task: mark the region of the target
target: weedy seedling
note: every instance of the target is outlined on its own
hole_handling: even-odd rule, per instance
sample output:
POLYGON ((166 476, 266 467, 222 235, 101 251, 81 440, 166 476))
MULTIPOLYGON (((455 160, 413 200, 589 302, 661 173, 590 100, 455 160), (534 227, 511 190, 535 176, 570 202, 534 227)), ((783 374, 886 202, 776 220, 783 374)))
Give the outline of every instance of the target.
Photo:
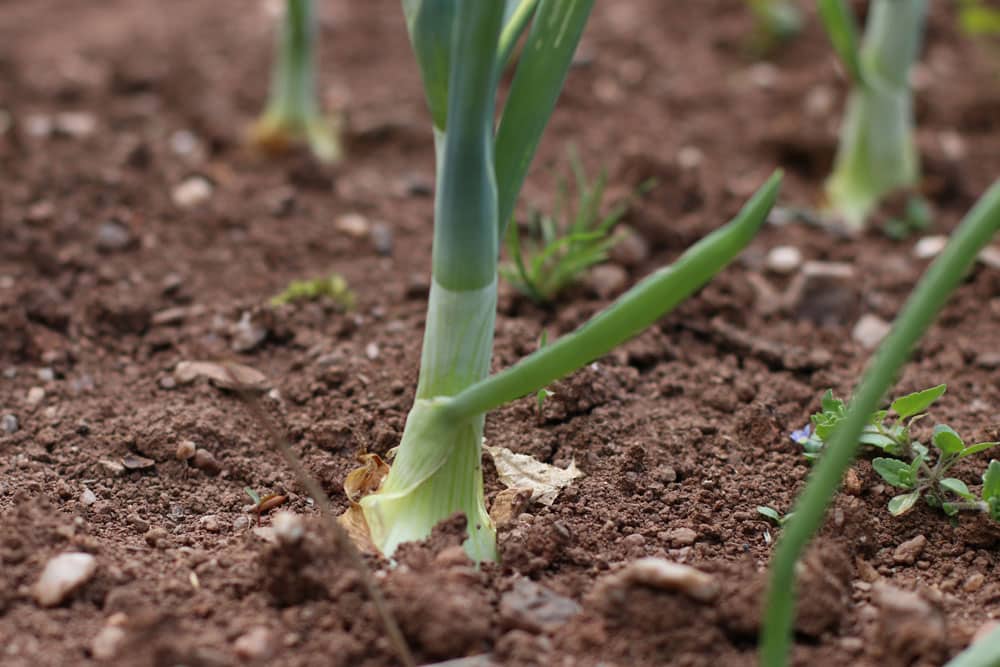
POLYGON ((287 501, 287 495, 272 493, 262 497, 254 490, 250 487, 245 487, 244 490, 253 503, 251 513, 255 514, 257 519, 257 525, 261 526, 261 519, 262 515, 283 504, 287 501))
MULTIPOLYGON (((536 411, 537 421, 541 424, 544 420, 544 412, 543 410, 545 401, 555 393, 547 388, 543 387, 536 394, 536 411)), ((540 337, 538 345, 538 349, 544 348, 548 342, 547 330, 543 330, 540 337)))
POLYGON ((932 216, 930 206, 923 197, 914 194, 907 197, 903 210, 900 214, 889 218, 881 226, 883 233, 892 240, 901 241, 927 230, 932 225, 932 216))
POLYGON ((752 198, 730 224, 700 241, 671 266, 652 274, 576 331, 538 350, 511 367, 490 376, 497 294, 498 255, 519 194, 595 0, 509 0, 505 2, 460 2, 453 0, 403 0, 403 7, 431 113, 437 161, 431 285, 416 396, 392 465, 377 490, 354 502, 343 519, 349 525, 366 527, 372 544, 389 557, 401 543, 425 538, 439 521, 459 511, 467 517, 468 537, 463 546, 474 561, 496 560, 496 530, 485 507, 482 470, 482 440, 486 413, 518 398, 532 395, 638 334, 710 280, 740 252, 759 230, 776 197, 781 175, 775 174, 752 198), (497 124, 498 80, 522 36, 524 44, 497 124))
MULTIPOLYGON (((912 436, 912 426, 927 416, 927 409, 945 393, 947 387, 943 384, 895 399, 889 409, 873 412, 859 437, 860 444, 871 446, 892 457, 877 457, 872 462, 873 468, 888 483, 907 492, 896 496, 889 502, 889 510, 895 517, 908 512, 922 496, 930 506, 941 508, 950 517, 962 510, 982 511, 997 519, 1000 515, 1000 497, 994 498, 994 486, 986 483, 986 476, 1000 475, 1000 463, 993 461, 984 477, 983 498, 979 501, 961 480, 946 476, 951 468, 962 459, 998 446, 999 442, 982 442, 967 446, 952 428, 944 424, 935 424, 929 447, 912 436)), ((792 434, 793 439, 802 444, 808 458, 817 458, 834 431, 846 416, 846 405, 828 390, 822 400, 822 410, 811 417, 812 433, 809 426, 792 434)), ((995 483, 1000 484, 1000 476, 995 483)))
MULTIPOLYGON (((519 291, 540 304, 549 304, 564 290, 578 280, 587 269, 606 260, 609 252, 621 239, 614 231, 632 200, 617 202, 606 215, 601 216, 601 207, 608 176, 603 169, 594 181, 590 182, 577 152, 571 148, 568 153, 568 162, 573 176, 577 197, 575 209, 570 206, 570 186, 565 178, 559 178, 553 210, 549 215, 535 211, 531 222, 532 236, 523 241, 517 224, 509 224, 505 245, 510 261, 499 266, 500 275, 519 291)), ((648 181, 639 187, 636 196, 649 190, 654 183, 648 181)))
MULTIPOLYGON (((896 319, 890 333, 885 337, 848 405, 830 403, 822 407, 839 422, 823 445, 824 453, 819 457, 779 539, 772 560, 765 618, 760 637, 760 664, 769 667, 788 665, 795 614, 796 565, 804 550, 823 522, 829 505, 858 451, 860 439, 873 423, 873 414, 880 414, 878 408, 913 349, 952 293, 964 279, 979 254, 1000 228, 1000 181, 996 181, 981 198, 953 234, 948 244, 927 270, 896 319)), ((944 388, 932 389, 895 400, 890 408, 896 413, 896 425, 924 411, 944 388)), ((989 472, 991 485, 982 494, 989 498, 995 497, 998 472, 989 472)), ((892 434, 894 424, 882 428, 892 434)), ((807 430, 798 437, 810 438, 807 430)), ((894 447, 898 438, 889 437, 894 447)), ((884 423, 887 413, 878 420, 884 423)))
POLYGON ((312 0, 287 0, 281 29, 278 38, 268 103, 263 113, 250 130, 251 144, 267 152, 276 153, 285 151, 295 142, 305 140, 316 157, 321 161, 330 163, 338 161, 343 156, 339 135, 339 121, 335 118, 325 118, 320 109, 315 89, 314 55, 316 36, 315 8, 312 0))
POLYGON ((784 525, 792 517, 791 513, 783 515, 775 509, 769 506, 757 506, 756 511, 779 527, 784 525))
POLYGON ((919 54, 927 8, 927 0, 871 0, 864 37, 859 39, 855 17, 845 0, 819 0, 821 17, 835 49, 850 77, 852 86, 841 130, 840 141, 833 172, 826 184, 827 203, 833 216, 851 228, 860 229, 883 197, 896 190, 913 188, 919 180, 918 156, 913 138, 913 102, 908 72, 919 54))
POLYGON ((748 0, 749 7, 754 17, 755 24, 754 28, 753 45, 756 51, 763 53, 773 50, 777 46, 795 37, 801 32, 803 24, 801 11, 791 0, 748 0))
POLYGON ((294 280, 279 294, 271 298, 270 305, 277 306, 291 304, 303 301, 311 301, 326 298, 333 302, 339 308, 346 311, 353 309, 355 302, 355 296, 344 278, 338 274, 332 274, 328 276, 307 280, 294 280))

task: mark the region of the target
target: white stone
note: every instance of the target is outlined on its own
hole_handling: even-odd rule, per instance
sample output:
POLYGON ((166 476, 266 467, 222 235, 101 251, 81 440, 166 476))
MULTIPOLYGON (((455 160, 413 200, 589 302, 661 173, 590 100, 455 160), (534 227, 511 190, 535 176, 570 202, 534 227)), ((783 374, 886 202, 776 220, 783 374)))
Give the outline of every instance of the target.
POLYGON ((801 266, 803 259, 802 253, 797 247, 784 245, 774 247, 768 252, 766 260, 766 266, 769 271, 780 274, 789 274, 793 272, 801 266))
POLYGON ((993 246, 986 246, 979 254, 977 258, 979 262, 992 269, 1000 269, 1000 248, 993 246))
POLYGON ((59 132, 73 138, 82 138, 93 134, 97 127, 97 120, 95 116, 89 112, 75 111, 73 112, 63 112, 58 114, 55 118, 55 129, 59 132))
POLYGON ((188 208, 193 207, 206 201, 211 197, 213 190, 211 183, 204 178, 199 176, 193 176, 183 181, 174 188, 171 195, 173 203, 182 208, 188 208))
POLYGON ((304 526, 301 516, 292 512, 284 511, 276 514, 272 521, 272 525, 275 536, 279 542, 287 544, 293 544, 301 540, 304 534, 304 526))
POLYGON ((97 496, 93 491, 86 487, 84 487, 80 497, 80 503, 84 506, 90 506, 97 502, 97 496))
POLYGON ((913 251, 914 256, 919 259, 929 259, 935 257, 943 250, 947 243, 948 238, 942 235, 926 236, 918 240, 914 246, 913 251))
POLYGON ((37 603, 44 607, 56 606, 66 599, 71 593, 89 580, 97 570, 97 562, 94 556, 80 552, 72 552, 59 555, 49 560, 34 587, 34 596, 37 603))
POLYGON ((179 442, 175 454, 175 456, 178 460, 187 461, 195 456, 197 448, 194 442, 187 440, 179 442))
POLYGON ((32 406, 38 405, 45 397, 45 392, 44 388, 37 386, 29 388, 26 398, 27 403, 32 406))
POLYGON ((335 224, 337 230, 355 238, 364 238, 369 234, 370 224, 368 220, 363 216, 357 213, 349 213, 338 218, 335 224))
POLYGON ((257 626, 238 638, 234 644, 234 649, 238 657, 244 660, 262 660, 270 657, 273 651, 273 640, 271 631, 267 628, 262 626, 257 626))
POLYGON ((713 600, 719 594, 719 585, 712 576, 689 566, 655 557, 647 557, 634 561, 615 576, 622 582, 641 585, 659 589, 680 592, 694 599, 705 602, 713 600))
POLYGON ((99 661, 110 661, 116 657, 126 638, 126 633, 124 629, 117 625, 105 625, 92 640, 91 647, 91 652, 94 658, 99 661))
POLYGON ((870 314, 865 314, 857 322, 852 331, 852 338, 866 349, 874 349, 889 332, 891 329, 891 325, 876 315, 870 314))

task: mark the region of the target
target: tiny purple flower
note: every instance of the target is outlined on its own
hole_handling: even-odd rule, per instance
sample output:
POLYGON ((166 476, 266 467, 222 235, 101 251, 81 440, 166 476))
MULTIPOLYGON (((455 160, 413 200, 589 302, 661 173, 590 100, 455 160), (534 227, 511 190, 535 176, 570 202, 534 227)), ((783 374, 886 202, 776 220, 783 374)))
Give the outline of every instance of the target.
POLYGON ((803 445, 809 440, 811 433, 811 425, 807 423, 803 428, 793 431, 790 435, 791 439, 798 444, 803 445))

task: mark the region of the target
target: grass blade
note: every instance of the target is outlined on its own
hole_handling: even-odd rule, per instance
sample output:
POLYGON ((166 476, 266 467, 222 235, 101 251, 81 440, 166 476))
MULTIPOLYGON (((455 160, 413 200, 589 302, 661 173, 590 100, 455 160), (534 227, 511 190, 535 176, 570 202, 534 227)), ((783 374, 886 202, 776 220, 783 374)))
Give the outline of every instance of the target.
POLYGON ((503 112, 496 138, 496 173, 498 192, 499 227, 497 231, 498 237, 502 239, 512 215, 515 203, 545 127, 551 115, 593 4, 595 0, 540 0, 503 112))
POLYGON ((860 58, 860 41, 858 35, 857 23, 852 11, 845 0, 819 0, 818 6, 821 18, 825 28, 838 55, 854 82, 858 84, 864 84, 864 76, 860 58))
POLYGON ((1000 227, 1000 181, 997 181, 966 217, 943 252, 928 270, 908 300, 889 334, 879 348, 848 409, 814 468, 777 545, 772 561, 770 586, 761 642, 760 664, 764 667, 779 667, 787 664, 791 644, 795 602, 795 566, 801 553, 821 525, 826 509, 857 452, 859 437, 871 414, 876 410, 914 346, 929 326, 950 295, 959 284, 978 254, 1000 227))
POLYGON ((522 35, 538 4, 538 0, 508 0, 505 10, 504 25, 500 38, 498 50, 497 65, 501 71, 509 64, 518 40, 522 35))

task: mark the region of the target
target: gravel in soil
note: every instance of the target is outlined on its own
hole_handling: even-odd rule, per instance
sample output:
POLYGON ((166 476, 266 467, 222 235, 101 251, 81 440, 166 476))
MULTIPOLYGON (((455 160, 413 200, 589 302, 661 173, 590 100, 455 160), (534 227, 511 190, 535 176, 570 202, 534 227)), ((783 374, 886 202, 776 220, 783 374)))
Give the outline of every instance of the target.
MULTIPOLYGON (((258 372, 262 399, 340 510, 347 505, 340 484, 361 451, 383 454, 397 443, 416 381, 431 239, 433 148, 425 105, 396 1, 324 2, 321 31, 324 104, 349 112, 348 162, 323 168, 301 153, 269 161, 246 152, 241 140, 265 96, 273 20, 265 3, 111 0, 101 3, 44 0, 0 6, 0 597, 0 662, 11 667, 103 663, 130 665, 394 665, 392 651, 358 579, 324 531, 312 504, 237 399, 204 374, 177 373, 180 362, 229 359, 258 372), (272 308, 266 302, 293 280, 335 273, 344 275, 358 299, 350 313, 327 301, 272 308), (304 517, 301 539, 282 542, 266 513, 258 526, 243 487, 288 496, 281 509, 304 517), (90 554, 62 561, 80 566, 52 606, 40 604, 38 580, 50 559, 65 553, 90 554)), ((541 417, 527 398, 489 416, 488 443, 586 473, 547 507, 532 504, 500 533, 501 564, 475 569, 455 547, 462 528, 448 521, 427 544, 408 546, 396 568, 370 563, 421 662, 490 653, 485 665, 752 665, 765 571, 777 530, 754 510, 762 504, 787 512, 809 469, 788 433, 803 424, 827 387, 847 396, 870 352, 851 332, 862 315, 890 322, 928 261, 912 256, 913 241, 891 242, 873 230, 853 239, 794 224, 768 227, 735 266, 638 339, 555 386, 541 417), (767 261, 774 247, 797 248, 803 267, 767 261), (814 262, 847 263, 830 275, 814 262)), ((632 283, 725 220, 776 165, 788 170, 784 202, 802 207, 816 202, 835 147, 845 88, 817 22, 770 61, 755 60, 743 46, 751 28, 742 2, 599 2, 523 198, 526 207, 547 205, 567 143, 575 142, 588 166, 610 168, 610 191, 624 195, 652 176, 659 182, 626 216, 642 247, 617 257, 632 283)), ((1000 613, 996 527, 975 516, 953 525, 926 507, 894 520, 884 509, 890 494, 864 458, 857 463, 802 571, 795 664, 932 666, 961 649, 977 628, 1000 613)), ((996 53, 957 34, 951 5, 935 3, 917 83, 918 137, 938 234, 949 231, 1000 170, 1000 124, 996 53)), ((946 381, 950 388, 933 415, 975 440, 998 440, 1000 272, 979 264, 925 339, 898 383, 900 393, 946 381)), ((503 287, 495 367, 531 352, 542 330, 564 334, 607 303, 579 288, 553 310, 537 308, 503 287)), ((957 467, 956 475, 975 485, 983 459, 957 467)), ((485 468, 489 501, 502 489, 488 458, 485 468)))

